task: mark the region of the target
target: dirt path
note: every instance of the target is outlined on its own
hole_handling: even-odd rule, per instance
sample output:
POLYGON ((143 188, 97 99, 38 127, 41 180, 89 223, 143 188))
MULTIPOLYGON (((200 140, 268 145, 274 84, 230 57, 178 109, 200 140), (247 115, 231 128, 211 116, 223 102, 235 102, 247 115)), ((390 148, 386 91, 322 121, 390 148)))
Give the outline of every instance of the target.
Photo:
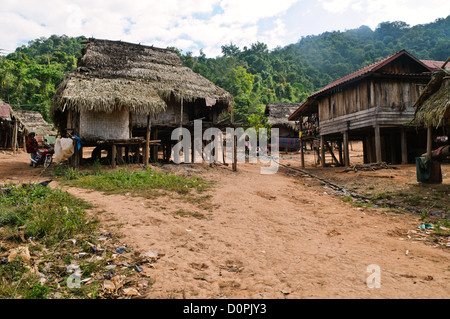
MULTIPOLYGON (((274 175, 260 175, 258 165, 243 164, 235 174, 229 168, 219 167, 211 169, 195 167, 196 173, 216 182, 206 206, 167 197, 148 199, 103 194, 72 188, 69 192, 94 204, 93 214, 100 219, 103 226, 120 235, 123 242, 134 251, 141 252, 154 251, 163 256, 150 268, 143 270, 155 281, 144 297, 149 298, 450 298, 450 256, 448 248, 434 247, 407 237, 408 230, 416 230, 421 221, 417 215, 384 213, 382 209, 368 209, 356 208, 331 195, 321 186, 305 186, 305 180, 288 176, 280 172, 274 175), (379 265, 381 272, 381 288, 369 288, 366 283, 368 265, 379 265), (202 213, 206 218, 182 217, 173 213, 179 210, 202 213)), ((0 180, 5 180, 5 167, 1 163, 0 180)), ((21 178, 24 172, 14 171, 15 178, 21 178)))

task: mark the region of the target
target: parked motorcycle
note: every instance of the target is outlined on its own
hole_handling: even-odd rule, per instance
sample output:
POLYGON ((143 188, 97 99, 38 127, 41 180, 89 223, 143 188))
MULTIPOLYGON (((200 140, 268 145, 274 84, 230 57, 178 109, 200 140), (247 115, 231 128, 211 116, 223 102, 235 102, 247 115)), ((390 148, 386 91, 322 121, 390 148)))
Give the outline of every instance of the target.
POLYGON ((44 146, 44 150, 39 152, 39 156, 35 159, 31 159, 32 165, 34 167, 41 165, 45 168, 49 167, 51 165, 53 158, 54 150, 51 146, 47 145, 44 146))

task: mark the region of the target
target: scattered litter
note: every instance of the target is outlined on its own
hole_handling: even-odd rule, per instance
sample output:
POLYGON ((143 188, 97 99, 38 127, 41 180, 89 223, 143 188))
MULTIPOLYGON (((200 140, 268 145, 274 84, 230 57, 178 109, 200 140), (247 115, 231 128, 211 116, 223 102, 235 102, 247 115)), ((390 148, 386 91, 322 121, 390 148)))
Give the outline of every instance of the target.
POLYGON ((123 294, 127 296, 138 296, 140 295, 138 291, 134 288, 124 288, 123 290, 123 294))
POLYGON ((292 290, 288 289, 283 289, 282 291, 281 289, 281 293, 285 294, 283 295, 288 295, 292 293, 292 290))
POLYGON ((128 248, 124 247, 120 247, 117 249, 117 253, 122 254, 124 252, 130 252, 132 251, 128 248))
POLYGON ((106 290, 114 290, 115 288, 115 286, 113 282, 109 280, 105 280, 103 283, 103 288, 106 290))
POLYGON ((159 257, 158 256, 158 253, 155 251, 149 251, 143 254, 141 254, 142 257, 155 258, 159 257))
POLYGON ((22 258, 23 261, 27 263, 30 263, 31 258, 29 250, 27 246, 20 246, 16 248, 11 250, 8 256, 8 262, 10 262, 17 258, 22 258))
POLYGON ((430 224, 426 223, 421 223, 421 225, 417 228, 420 229, 431 229, 435 228, 430 224))

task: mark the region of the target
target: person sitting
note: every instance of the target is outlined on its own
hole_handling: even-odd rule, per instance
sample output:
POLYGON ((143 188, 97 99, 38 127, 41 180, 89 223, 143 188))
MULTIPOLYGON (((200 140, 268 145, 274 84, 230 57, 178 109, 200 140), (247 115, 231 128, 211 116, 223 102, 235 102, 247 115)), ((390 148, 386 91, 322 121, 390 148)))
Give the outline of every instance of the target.
POLYGON ((39 146, 37 141, 35 138, 35 132, 30 132, 28 135, 27 141, 26 144, 27 153, 30 153, 31 157, 30 166, 33 166, 33 161, 36 162, 37 162, 40 157, 41 153, 39 150, 39 146))

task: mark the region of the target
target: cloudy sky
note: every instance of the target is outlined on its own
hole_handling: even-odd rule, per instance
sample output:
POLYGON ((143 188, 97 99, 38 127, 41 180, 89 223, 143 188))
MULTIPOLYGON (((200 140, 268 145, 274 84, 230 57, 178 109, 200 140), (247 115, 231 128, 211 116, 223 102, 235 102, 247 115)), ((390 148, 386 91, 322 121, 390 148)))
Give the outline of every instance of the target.
POLYGON ((103 0, 39 0, 2 0, 0 7, 0 48, 6 53, 12 52, 18 46, 40 37, 48 37, 52 34, 74 36, 84 36, 146 44, 164 48, 174 46, 186 52, 190 51, 197 55, 201 48, 207 56, 214 57, 221 54, 221 45, 232 43, 242 48, 258 41, 266 43, 270 49, 296 42, 303 36, 319 34, 326 31, 344 30, 366 25, 373 29, 382 21, 403 21, 411 25, 427 23, 450 14, 450 1, 446 0, 288 0, 103 0))

